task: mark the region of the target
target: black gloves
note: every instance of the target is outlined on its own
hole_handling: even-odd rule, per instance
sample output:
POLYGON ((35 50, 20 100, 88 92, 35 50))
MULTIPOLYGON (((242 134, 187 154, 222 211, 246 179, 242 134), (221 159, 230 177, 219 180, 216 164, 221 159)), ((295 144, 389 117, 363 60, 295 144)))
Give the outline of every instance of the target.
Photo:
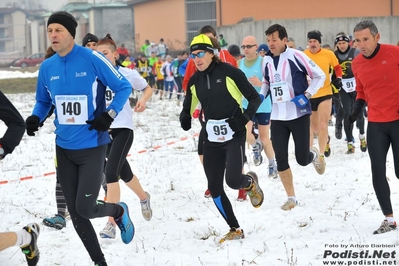
POLYGON ((89 131, 90 130, 96 129, 98 131, 107 131, 114 120, 108 113, 109 112, 103 112, 101 115, 92 120, 87 120, 86 123, 92 125, 89 127, 89 131))
POLYGON ((247 123, 248 123, 249 119, 248 119, 243 115, 242 115, 238 118, 233 117, 226 119, 226 121, 229 125, 231 129, 235 132, 236 132, 244 128, 247 123))
POLYGON ((180 123, 183 130, 188 131, 191 127, 191 114, 184 110, 182 110, 180 114, 180 123))
POLYGON ((334 87, 338 90, 342 90, 341 89, 343 85, 342 84, 342 78, 337 78, 335 79, 331 82, 334 87))
POLYGON ((346 127, 351 129, 352 128, 352 124, 356 121, 358 117, 362 112, 364 105, 365 107, 366 102, 362 99, 357 99, 354 104, 352 108, 352 113, 346 117, 346 118, 344 121, 346 127))
POLYGON ((38 116, 34 115, 30 116, 26 119, 26 130, 28 135, 31 136, 35 136, 35 134, 34 132, 38 131, 40 120, 38 116))

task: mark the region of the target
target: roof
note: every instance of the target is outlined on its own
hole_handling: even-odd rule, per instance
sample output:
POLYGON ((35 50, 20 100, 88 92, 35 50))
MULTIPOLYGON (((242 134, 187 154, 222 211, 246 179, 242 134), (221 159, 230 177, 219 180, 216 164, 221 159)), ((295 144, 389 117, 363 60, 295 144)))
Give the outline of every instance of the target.
POLYGON ((112 2, 110 3, 101 3, 97 4, 94 6, 92 6, 96 8, 113 7, 126 7, 129 5, 126 3, 116 2, 112 2))
POLYGON ((20 11, 25 12, 22 9, 14 7, 10 8, 0 8, 0 14, 8 14, 12 13, 16 11, 20 11))
POLYGON ((69 3, 60 10, 69 12, 78 11, 86 11, 92 8, 93 6, 93 5, 86 2, 71 2, 73 3, 69 3))
POLYGON ((44 14, 46 13, 46 10, 41 9, 39 10, 26 10, 16 7, 13 7, 9 8, 0 8, 0 14, 11 14, 15 12, 21 12, 25 14, 27 18, 39 18, 44 14))
POLYGON ((131 0, 127 1, 127 4, 130 5, 138 4, 148 2, 153 1, 155 0, 131 0))

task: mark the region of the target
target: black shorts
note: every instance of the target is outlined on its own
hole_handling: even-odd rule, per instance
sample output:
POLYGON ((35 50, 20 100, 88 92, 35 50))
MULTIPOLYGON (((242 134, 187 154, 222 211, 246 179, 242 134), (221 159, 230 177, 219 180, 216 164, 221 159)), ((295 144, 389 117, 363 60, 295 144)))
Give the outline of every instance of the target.
POLYGON ((312 111, 317 111, 318 109, 319 104, 324 101, 330 99, 332 99, 332 95, 325 95, 327 96, 323 96, 318 98, 310 99, 311 107, 312 111))

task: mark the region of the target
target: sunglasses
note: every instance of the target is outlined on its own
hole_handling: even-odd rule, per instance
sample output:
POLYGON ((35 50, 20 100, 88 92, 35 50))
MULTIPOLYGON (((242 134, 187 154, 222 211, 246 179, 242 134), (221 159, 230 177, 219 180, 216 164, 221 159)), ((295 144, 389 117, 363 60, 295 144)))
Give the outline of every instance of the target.
POLYGON ((241 49, 245 49, 245 48, 249 49, 257 45, 255 44, 253 45, 243 45, 242 44, 241 49))
POLYGON ((193 60, 194 59, 197 58, 195 57, 202 58, 205 56, 206 52, 205 51, 201 51, 203 52, 200 52, 196 54, 191 53, 190 56, 193 60))

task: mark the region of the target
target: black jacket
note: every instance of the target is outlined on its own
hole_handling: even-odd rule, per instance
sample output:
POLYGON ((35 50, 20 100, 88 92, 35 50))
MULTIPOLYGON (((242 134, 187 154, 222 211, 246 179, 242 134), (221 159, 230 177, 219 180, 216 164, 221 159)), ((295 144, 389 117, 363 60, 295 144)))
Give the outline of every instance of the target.
MULTIPOLYGON (((204 71, 197 71, 190 79, 187 88, 186 96, 183 105, 183 110, 192 113, 197 105, 199 101, 204 112, 205 122, 211 119, 219 120, 233 117, 238 118, 243 115, 249 120, 254 116, 258 108, 261 103, 261 99, 258 93, 248 80, 244 73, 240 70, 227 63, 213 63, 204 71), (243 95, 248 100, 249 104, 245 112, 243 114, 242 105, 242 99, 243 95)), ((246 134, 246 130, 244 126, 242 129, 234 133, 234 138, 241 138, 245 140, 246 134)))
POLYGON ((7 125, 7 129, 4 135, 0 140, 0 144, 1 144, 5 152, 4 156, 12 152, 14 149, 20 142, 25 131, 25 123, 22 117, 18 111, 5 95, 0 91, 0 119, 7 125))

